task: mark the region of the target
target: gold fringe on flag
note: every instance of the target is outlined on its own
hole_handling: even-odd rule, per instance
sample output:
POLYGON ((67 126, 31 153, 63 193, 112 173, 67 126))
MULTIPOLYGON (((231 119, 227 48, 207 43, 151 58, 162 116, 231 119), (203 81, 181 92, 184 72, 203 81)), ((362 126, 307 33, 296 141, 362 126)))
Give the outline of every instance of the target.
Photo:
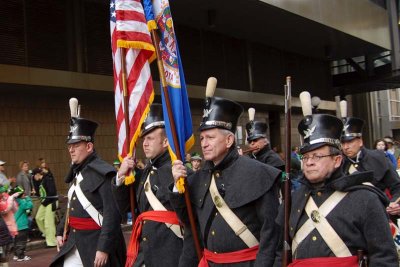
POLYGON ((152 30, 156 30, 157 29, 157 25, 155 21, 156 20, 150 20, 147 22, 147 26, 150 33, 152 30))
POLYGON ((130 49, 142 49, 151 51, 155 51, 155 50, 154 46, 148 43, 139 41, 128 41, 119 39, 118 41, 117 39, 117 47, 120 47, 130 49))
MULTIPOLYGON (((185 186, 184 188, 185 183, 185 179, 182 177, 176 182, 176 186, 177 188, 179 193, 182 194, 185 192, 185 186)), ((173 161, 177 160, 177 157, 170 145, 169 144, 168 149, 171 158, 171 162, 175 162, 173 161)), ((193 140, 194 142, 194 137, 193 140)))
POLYGON ((178 190, 179 193, 182 194, 185 192, 185 186, 184 188, 185 182, 185 180, 182 176, 181 179, 180 177, 176 183, 176 186, 178 190))
POLYGON ((135 176, 131 174, 132 175, 126 176, 125 181, 125 185, 129 185, 135 182, 135 176))

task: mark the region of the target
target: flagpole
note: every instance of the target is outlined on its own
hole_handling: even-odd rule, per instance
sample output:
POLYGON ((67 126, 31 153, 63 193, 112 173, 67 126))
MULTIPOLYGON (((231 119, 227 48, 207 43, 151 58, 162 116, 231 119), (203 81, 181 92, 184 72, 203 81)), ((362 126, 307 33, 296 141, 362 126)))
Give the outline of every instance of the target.
MULTIPOLYGON (((156 53, 158 70, 159 70, 160 82, 162 86, 169 120, 171 128, 171 134, 173 138, 173 141, 177 158, 182 161, 180 150, 180 148, 176 131, 176 128, 171 106, 168 90, 166 79, 164 73, 164 68, 161 56, 159 49, 159 45, 160 41, 155 29, 150 31, 151 35, 154 45, 156 53)), ((199 261, 202 257, 202 251, 200 245, 196 226, 192 207, 189 194, 189 191, 187 187, 187 183, 185 181, 184 185, 185 189, 184 194, 185 200, 192 232, 196 251, 199 261)))
POLYGON ((285 134, 285 161, 284 186, 284 242, 283 246, 282 267, 287 267, 291 262, 291 249, 290 245, 289 224, 289 220, 291 204, 291 180, 290 176, 291 162, 291 78, 289 75, 286 79, 286 83, 284 87, 285 91, 285 125, 286 129, 285 134))
MULTIPOLYGON (((125 125, 126 139, 125 137, 126 143, 126 147, 127 153, 129 153, 130 147, 130 133, 129 110, 129 102, 127 85, 126 72, 125 55, 126 57, 126 49, 122 47, 119 47, 120 51, 121 57, 120 55, 121 63, 121 79, 120 81, 122 85, 123 91, 124 118, 125 125)), ((132 218, 132 229, 135 224, 136 217, 135 210, 135 195, 133 183, 127 186, 129 186, 130 203, 132 218)), ((129 169, 128 173, 132 171, 130 170, 129 169)))

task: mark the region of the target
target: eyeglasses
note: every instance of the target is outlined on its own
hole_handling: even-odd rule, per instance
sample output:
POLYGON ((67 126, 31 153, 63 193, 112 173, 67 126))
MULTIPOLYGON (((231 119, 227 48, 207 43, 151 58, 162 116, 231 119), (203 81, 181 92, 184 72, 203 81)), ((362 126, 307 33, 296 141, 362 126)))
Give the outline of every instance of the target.
POLYGON ((84 143, 81 142, 77 142, 79 143, 70 144, 66 147, 68 147, 68 150, 75 149, 76 149, 82 145, 84 143))
POLYGON ((314 161, 314 162, 318 162, 321 159, 327 157, 333 156, 337 156, 337 154, 320 155, 315 155, 315 154, 311 156, 307 156, 301 155, 300 158, 303 162, 304 163, 308 161, 310 159, 314 161))

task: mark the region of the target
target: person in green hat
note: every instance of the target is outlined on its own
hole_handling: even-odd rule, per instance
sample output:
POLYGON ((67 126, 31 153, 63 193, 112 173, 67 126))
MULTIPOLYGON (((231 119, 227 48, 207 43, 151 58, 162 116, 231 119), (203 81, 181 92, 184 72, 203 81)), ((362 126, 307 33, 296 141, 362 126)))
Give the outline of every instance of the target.
POLYGON ((18 233, 15 237, 14 244, 15 242, 14 255, 13 260, 20 262, 21 261, 28 261, 32 258, 26 255, 25 256, 26 245, 28 240, 29 224, 28 214, 33 207, 33 204, 30 197, 24 193, 24 188, 18 186, 11 190, 9 194, 12 195, 15 193, 21 194, 15 199, 18 204, 18 209, 14 215, 15 220, 17 225, 18 233))
POLYGON ((198 152, 193 152, 191 156, 191 160, 192 170, 195 172, 199 170, 200 170, 202 161, 202 158, 198 152))
POLYGON ((114 168, 118 171, 121 165, 121 163, 118 159, 114 161, 113 164, 114 168))

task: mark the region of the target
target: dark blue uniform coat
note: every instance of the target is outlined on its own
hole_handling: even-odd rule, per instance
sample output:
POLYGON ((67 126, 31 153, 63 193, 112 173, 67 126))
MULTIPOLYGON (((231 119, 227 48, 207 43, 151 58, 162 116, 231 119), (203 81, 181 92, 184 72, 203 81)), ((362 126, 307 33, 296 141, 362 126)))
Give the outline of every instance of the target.
MULTIPOLYGON (((316 189, 302 177, 302 186, 292 194, 292 203, 289 223, 290 235, 291 241, 295 234, 308 219, 305 209, 306 203, 311 196, 318 207, 322 205, 326 199, 336 191, 349 192, 336 207, 330 212, 326 218, 349 249, 352 255, 357 255, 357 250, 361 249, 369 258, 369 267, 382 267, 389 266, 393 267, 398 266, 397 254, 390 231, 388 217, 384 208, 388 203, 388 199, 380 190, 375 187, 364 185, 361 183, 371 181, 372 172, 354 174, 349 176, 344 176, 339 169, 334 173, 330 179, 326 180, 326 184, 321 187, 316 189)), ((333 257, 335 256, 316 229, 314 229, 299 245, 297 249, 294 253, 294 258, 300 259, 320 257, 333 257)), ((274 266, 280 266, 281 247, 278 251, 278 257, 274 266)), ((283 212, 281 212, 279 218, 279 224, 283 225, 283 212)))
POLYGON ((286 170, 285 169, 285 163, 275 151, 270 148, 270 145, 267 145, 264 147, 259 151, 255 154, 251 153, 250 155, 249 153, 249 157, 257 160, 264 163, 279 169, 282 171, 286 170))
MULTIPOLYGON (((139 242, 139 254, 133 266, 141 267, 143 264, 147 267, 160 267, 179 266, 180 259, 182 255, 183 240, 177 237, 164 223, 149 221, 144 222, 139 242)), ((149 174, 150 178, 151 189, 155 195, 167 210, 173 211, 169 201, 169 191, 168 187, 173 181, 171 169, 171 159, 167 150, 166 152, 149 161, 142 173, 141 177, 137 177, 135 184, 135 190, 138 214, 153 210, 150 205, 145 194, 144 184, 149 174)), ((121 186, 114 189, 115 194, 119 195, 117 199, 119 199, 119 206, 125 211, 124 206, 130 205, 123 196, 127 192, 125 186, 121 186)))
MULTIPOLYGON (((235 234, 216 209, 209 192, 209 187, 212 174, 215 178, 217 187, 227 204, 260 242, 260 248, 255 261, 250 261, 233 264, 226 264, 222 266, 272 266, 274 259, 277 242, 279 238, 275 220, 278 209, 278 197, 273 185, 280 174, 280 170, 243 156, 239 156, 236 149, 231 149, 227 156, 215 167, 212 162, 207 162, 203 168, 188 177, 190 195, 197 220, 197 225, 199 229, 200 238, 204 247, 213 252, 219 253, 232 252, 248 248, 244 242, 235 234)), ((183 200, 183 196, 176 193, 171 193, 171 200, 179 216, 185 224, 185 235, 188 231, 189 223, 186 214, 186 208, 183 200)), ((209 266, 219 266, 210 261, 209 266)), ((190 251, 189 246, 185 246, 184 250, 190 251)), ((185 266, 194 266, 189 264, 185 266)))
MULTIPOLYGON (((108 261, 106 266, 115 267, 124 266, 126 258, 126 248, 124 238, 120 226, 121 218, 111 190, 111 180, 116 174, 115 169, 110 165, 102 160, 94 152, 77 169, 72 169, 66 181, 69 182, 74 178, 76 173, 80 172, 84 178, 80 184, 81 189, 87 198, 91 203, 103 216, 103 223, 100 230, 85 230, 69 229, 68 237, 66 241, 50 266, 63 266, 63 258, 75 245, 78 250, 84 266, 86 267, 93 266, 96 251, 100 251, 108 253, 108 261)), ((85 211, 77 198, 74 192, 70 204, 70 216, 85 218, 90 218, 90 215, 85 211)), ((57 236, 62 236, 64 226, 65 218, 63 218, 57 228, 57 236)))
MULTIPOLYGON (((393 201, 398 199, 400 196, 400 179, 398 175, 391 162, 387 159, 382 151, 366 149, 367 148, 362 148, 358 163, 356 169, 361 172, 366 171, 373 171, 373 180, 370 182, 383 191, 388 188, 392 196, 393 201)), ((344 162, 342 165, 342 169, 345 174, 348 174, 349 168, 352 163, 346 156, 344 162)))

